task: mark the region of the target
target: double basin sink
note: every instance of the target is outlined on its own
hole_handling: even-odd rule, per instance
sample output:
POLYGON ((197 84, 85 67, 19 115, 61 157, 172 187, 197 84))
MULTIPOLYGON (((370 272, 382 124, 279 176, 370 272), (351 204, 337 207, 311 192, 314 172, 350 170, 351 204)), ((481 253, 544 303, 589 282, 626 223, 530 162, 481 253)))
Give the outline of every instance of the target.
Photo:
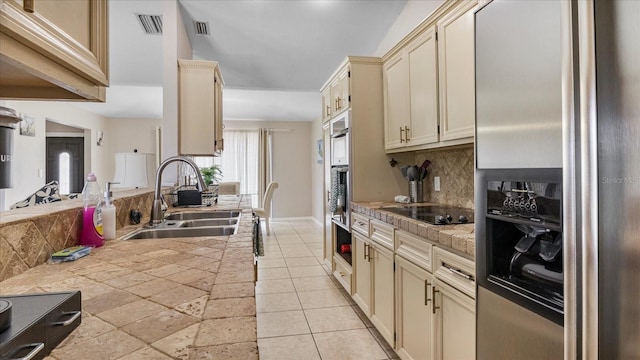
POLYGON ((240 210, 208 210, 206 211, 194 211, 174 213, 166 216, 164 223, 152 228, 142 228, 134 231, 124 236, 122 240, 146 239, 169 238, 212 236, 232 235, 236 233, 239 225, 239 221, 241 213, 240 210))

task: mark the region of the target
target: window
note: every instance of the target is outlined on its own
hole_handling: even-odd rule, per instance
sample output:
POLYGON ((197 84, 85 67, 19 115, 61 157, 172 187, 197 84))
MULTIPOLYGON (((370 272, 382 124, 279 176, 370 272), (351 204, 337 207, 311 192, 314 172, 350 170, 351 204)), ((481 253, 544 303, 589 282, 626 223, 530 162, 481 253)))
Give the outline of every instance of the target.
POLYGON ((258 193, 258 141, 259 135, 258 130, 224 130, 225 149, 220 157, 193 157, 198 167, 208 167, 214 164, 221 165, 222 177, 221 182, 240 182, 240 193, 252 195, 252 201, 256 206, 258 193))
POLYGON ((70 192, 70 183, 71 179, 70 168, 70 154, 67 152, 62 152, 59 156, 59 170, 58 168, 59 190, 60 194, 68 195, 70 192))

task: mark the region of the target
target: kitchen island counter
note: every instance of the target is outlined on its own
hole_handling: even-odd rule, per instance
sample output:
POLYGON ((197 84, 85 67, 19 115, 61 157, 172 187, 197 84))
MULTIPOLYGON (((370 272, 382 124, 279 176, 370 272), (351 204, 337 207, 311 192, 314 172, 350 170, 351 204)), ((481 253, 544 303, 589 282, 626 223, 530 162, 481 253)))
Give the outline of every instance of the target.
MULTIPOLYGON (((50 355, 48 359, 70 360, 81 359, 258 359, 254 287, 253 246, 251 232, 251 210, 249 197, 221 196, 217 209, 243 208, 237 234, 226 236, 137 240, 108 240, 103 247, 95 249, 90 255, 73 262, 39 265, 0 283, 0 295, 53 292, 78 290, 82 292, 82 323, 50 355)), ((140 225, 118 229, 118 236, 124 235, 140 225)), ((211 210, 210 206, 201 210, 211 210)))

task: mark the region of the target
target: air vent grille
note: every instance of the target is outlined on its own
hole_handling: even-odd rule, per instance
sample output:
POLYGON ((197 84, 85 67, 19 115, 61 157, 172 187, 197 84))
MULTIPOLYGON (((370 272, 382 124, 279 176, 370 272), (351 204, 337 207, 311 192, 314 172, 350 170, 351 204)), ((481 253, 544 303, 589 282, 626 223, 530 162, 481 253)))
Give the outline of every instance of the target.
POLYGON ((201 21, 197 21, 193 21, 194 26, 194 30, 196 35, 210 35, 209 27, 209 23, 207 22, 201 21))
POLYGON ((148 34, 154 35, 158 34, 162 34, 162 15, 136 14, 138 20, 142 26, 145 33, 148 34))

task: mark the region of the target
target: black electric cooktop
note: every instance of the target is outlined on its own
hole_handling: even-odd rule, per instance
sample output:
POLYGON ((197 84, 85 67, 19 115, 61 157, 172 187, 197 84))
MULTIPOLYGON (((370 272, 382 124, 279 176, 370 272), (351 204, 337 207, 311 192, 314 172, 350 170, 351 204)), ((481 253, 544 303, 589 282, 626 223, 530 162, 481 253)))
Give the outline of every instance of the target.
POLYGON ((420 205, 416 206, 384 207, 380 209, 408 217, 413 219, 435 225, 461 224, 472 223, 474 222, 474 213, 472 209, 456 207, 436 205, 420 205))

